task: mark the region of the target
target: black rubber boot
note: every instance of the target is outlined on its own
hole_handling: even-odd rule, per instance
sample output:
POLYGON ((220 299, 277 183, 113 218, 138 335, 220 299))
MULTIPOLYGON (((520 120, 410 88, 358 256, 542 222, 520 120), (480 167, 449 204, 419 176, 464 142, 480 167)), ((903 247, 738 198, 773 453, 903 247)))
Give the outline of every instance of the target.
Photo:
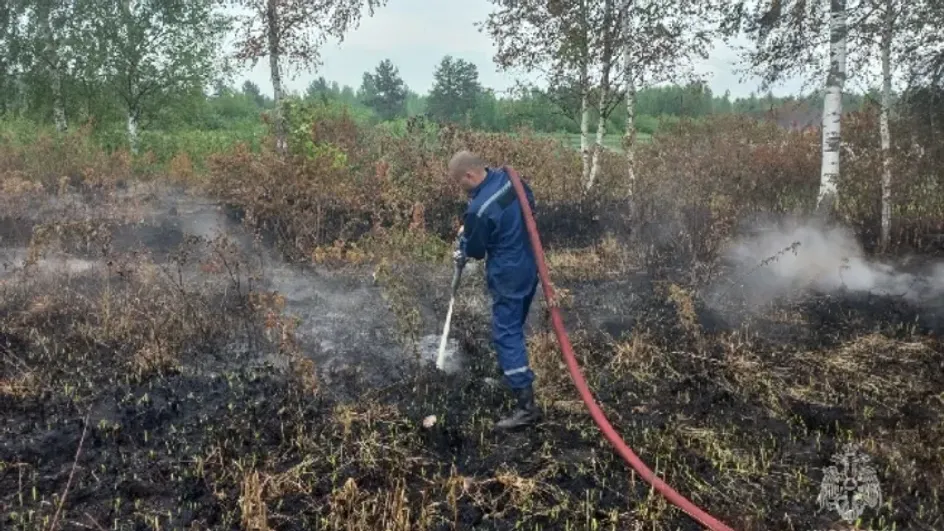
POLYGON ((495 426, 496 429, 504 430, 513 429, 533 424, 541 419, 541 412, 535 402, 532 386, 521 389, 513 390, 517 402, 515 410, 511 414, 497 422, 495 426))

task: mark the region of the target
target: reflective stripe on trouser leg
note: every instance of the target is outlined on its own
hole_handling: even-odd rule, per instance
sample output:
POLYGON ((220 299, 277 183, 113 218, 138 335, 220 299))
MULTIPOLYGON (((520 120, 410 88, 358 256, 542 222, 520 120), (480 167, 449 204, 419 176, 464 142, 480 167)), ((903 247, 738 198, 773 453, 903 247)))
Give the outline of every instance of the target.
POLYGON ((526 387, 534 381, 534 375, 529 365, 525 341, 524 326, 534 293, 533 289, 529 295, 521 299, 498 297, 493 301, 493 314, 492 318, 493 340, 498 356, 499 365, 510 387, 514 389, 518 389, 526 387))

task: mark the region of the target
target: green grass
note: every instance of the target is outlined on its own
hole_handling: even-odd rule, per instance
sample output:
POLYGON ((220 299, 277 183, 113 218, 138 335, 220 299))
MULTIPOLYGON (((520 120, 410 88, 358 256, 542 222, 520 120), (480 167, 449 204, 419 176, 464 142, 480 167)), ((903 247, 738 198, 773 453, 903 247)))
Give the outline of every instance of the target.
MULTIPOLYGON (((580 134, 574 133, 548 133, 544 135, 550 137, 560 140, 566 145, 576 150, 580 149, 580 134)), ((622 134, 609 134, 604 136, 603 144, 605 148, 615 151, 622 151, 622 134)), ((651 135, 644 133, 637 133, 637 142, 647 142, 651 139, 651 135)), ((591 142, 595 141, 595 134, 591 136, 591 142)))
MULTIPOLYGON (((266 133, 264 127, 238 127, 229 129, 213 130, 147 130, 140 132, 140 153, 153 152, 158 161, 166 162, 179 153, 186 153, 193 161, 202 161, 211 155, 229 150, 241 142, 245 142, 253 149, 258 149, 266 133)), ((117 130, 102 131, 98 139, 107 150, 128 146, 125 130, 117 130)))

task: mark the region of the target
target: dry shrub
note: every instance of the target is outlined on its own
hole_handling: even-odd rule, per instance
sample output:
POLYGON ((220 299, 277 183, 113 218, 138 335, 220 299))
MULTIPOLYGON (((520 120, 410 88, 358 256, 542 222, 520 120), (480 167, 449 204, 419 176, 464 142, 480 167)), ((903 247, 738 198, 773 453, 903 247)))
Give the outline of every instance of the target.
POLYGON ((182 183, 192 183, 196 175, 192 161, 187 153, 181 151, 170 160, 168 168, 168 176, 173 180, 182 183))
POLYGON ((112 235, 110 223, 100 220, 91 220, 73 221, 67 220, 58 221, 36 225, 33 230, 28 248, 28 254, 25 264, 27 268, 36 266, 42 257, 52 252, 76 252, 103 256, 108 254, 112 235))
POLYGON ((23 173, 18 171, 12 171, 0 181, 0 197, 15 201, 20 199, 24 196, 37 193, 41 193, 43 189, 40 183, 24 178, 23 173))
POLYGON ((308 395, 316 395, 320 388, 315 365, 313 361, 306 357, 300 355, 294 357, 291 362, 292 373, 296 381, 298 388, 308 395))
MULTIPOLYGON (((944 179, 942 151, 933 149, 935 142, 915 137, 910 123, 892 122, 892 191, 893 241, 894 245, 923 249, 938 243, 938 239, 944 232, 944 179)), ((878 109, 869 108, 864 111, 852 114, 843 123, 844 149, 841 156, 842 172, 838 185, 840 197, 839 208, 844 218, 868 244, 873 244, 880 234, 881 220, 881 181, 883 165, 880 139, 878 109)))
MULTIPOLYGON (((656 258, 682 258, 683 263, 708 262, 716 258, 723 244, 739 227, 758 218, 781 215, 808 216, 815 207, 819 186, 821 147, 818 131, 789 131, 774 124, 740 116, 720 116, 697 122, 686 121, 657 135, 652 143, 642 146, 637 155, 638 174, 634 198, 641 239, 656 251, 656 258)), ((895 245, 924 250, 934 244, 944 230, 944 199, 939 152, 923 148, 927 141, 910 136, 907 122, 893 123, 893 239, 895 245)), ((882 160, 877 112, 869 109, 849 114, 844 118, 841 177, 838 182, 840 220, 854 228, 869 248, 876 241, 880 228, 882 160)))
POLYGON ((554 334, 550 332, 540 332, 527 337, 527 349, 531 366, 537 379, 542 382, 542 388, 546 393, 542 393, 538 398, 544 401, 557 394, 551 390, 563 391, 569 383, 567 370, 560 353, 560 348, 554 334))
POLYGON ((249 294, 248 299, 249 304, 252 309, 264 317, 264 324, 265 332, 270 340, 274 340, 282 336, 289 325, 283 317, 282 312, 285 306, 285 297, 277 292, 254 292, 249 294))
POLYGON ((264 487, 259 471, 254 470, 245 474, 242 481, 239 502, 242 528, 248 531, 267 531, 270 529, 268 523, 267 507, 263 499, 263 493, 264 487))
POLYGON ((0 181, 15 176, 41 184, 46 191, 54 191, 60 188, 60 184, 64 178, 73 186, 82 186, 99 189, 110 189, 119 181, 132 177, 132 162, 130 154, 126 151, 106 152, 97 144, 91 134, 91 127, 86 125, 75 129, 59 137, 41 134, 33 142, 20 143, 8 136, 0 136, 0 181))
POLYGON ((764 123, 742 116, 725 116, 699 122, 685 122, 655 137, 653 142, 640 148, 637 158, 638 173, 635 194, 635 202, 642 239, 652 244, 657 252, 687 261, 708 261, 716 256, 721 246, 740 221, 759 213, 792 213, 809 207, 815 199, 818 185, 819 151, 817 140, 798 132, 786 132, 773 123, 764 123))
POLYGON ((164 374, 176 371, 179 367, 179 360, 169 349, 168 344, 155 340, 146 341, 142 347, 138 348, 132 356, 130 364, 133 373, 138 375, 159 374, 164 374))
POLYGON ((307 256, 317 246, 339 239, 353 239, 365 233, 370 227, 373 212, 369 205, 377 203, 369 194, 376 194, 376 185, 354 182, 342 157, 334 150, 320 151, 309 158, 295 157, 295 163, 285 162, 275 153, 266 151, 254 156, 243 145, 225 157, 216 158, 212 163, 215 178, 211 184, 212 192, 227 202, 243 209, 248 222, 276 236, 296 253, 307 256))
MULTIPOLYGON (((514 136, 504 134, 486 133, 445 128, 442 135, 441 157, 445 160, 455 152, 462 149, 469 149, 481 155, 493 166, 508 165, 514 167, 521 177, 528 181, 542 201, 551 202, 570 202, 583 196, 583 188, 580 180, 581 164, 576 152, 563 146, 559 141, 535 136, 525 131, 521 131, 514 136)), ((606 177, 599 184, 598 190, 610 190, 606 177)), ((603 175, 611 175, 605 171, 603 175)))
POLYGON ((360 489, 353 478, 348 478, 340 489, 336 489, 330 497, 330 508, 329 515, 326 519, 327 528, 357 531, 381 530, 386 531, 406 531, 429 528, 429 516, 424 508, 419 511, 417 516, 413 514, 405 483, 401 480, 394 480, 392 485, 387 490, 376 493, 360 489))
POLYGON ((698 335, 700 331, 700 327, 698 323, 698 317, 695 311, 694 301, 691 293, 676 284, 670 284, 667 289, 668 293, 668 300, 675 305, 679 323, 685 331, 693 335, 698 335))
POLYGON ((9 377, 0 377, 0 396, 4 396, 22 399, 35 396, 39 396, 41 389, 38 384, 38 379, 34 372, 25 372, 9 377))
MULTIPOLYGON (((493 165, 510 164, 539 191, 541 201, 565 201, 579 194, 580 183, 572 178, 578 168, 574 153, 554 141, 525 135, 512 139, 507 136, 444 128, 435 139, 418 132, 400 136, 360 126, 343 113, 315 109, 311 116, 317 118, 304 135, 294 135, 292 152, 284 159, 270 149, 254 155, 244 145, 215 158, 211 165, 212 193, 244 210, 248 222, 275 234, 299 256, 309 257, 316 248, 315 260, 345 259, 353 243, 366 236, 378 244, 391 234, 416 232, 451 242, 461 221, 464 196, 445 176, 447 159, 459 149, 471 149, 481 154, 493 165), (333 245, 337 241, 344 241, 340 248, 333 245)), ((355 252, 350 258, 363 258, 355 252)))
POLYGON ((659 373, 664 372, 666 365, 666 358, 665 354, 658 345, 658 341, 648 329, 633 334, 629 340, 615 344, 614 354, 608 365, 614 372, 626 371, 633 375, 637 380, 650 382, 656 379, 659 373))
POLYGON ((559 280, 568 279, 596 279, 624 275, 627 270, 634 264, 627 249, 610 234, 603 236, 599 242, 587 248, 579 249, 556 249, 546 252, 546 262, 552 277, 559 280))
MULTIPOLYGON (((300 257, 346 262, 377 258, 367 246, 380 244, 389 234, 416 232, 451 243, 464 205, 464 196, 444 177, 448 159, 456 150, 469 149, 481 154, 491 165, 513 165, 535 190, 543 242, 551 247, 572 247, 579 241, 597 242, 608 232, 620 237, 633 232, 649 259, 688 266, 713 263, 727 240, 742 226, 760 217, 809 214, 815 206, 819 186, 820 140, 817 132, 785 130, 775 123, 737 115, 716 116, 696 121, 681 121, 636 149, 637 180, 630 191, 623 154, 604 151, 598 181, 590 194, 583 191, 579 154, 556 141, 520 132, 514 135, 494 134, 442 126, 435 134, 411 121, 404 136, 359 124, 342 111, 316 107, 297 116, 292 152, 284 159, 269 149, 256 154, 241 146, 217 157, 212 165, 213 192, 244 211, 249 222, 277 236, 300 257), (633 195, 633 219, 627 216, 629 195, 633 195)), ((895 188, 896 242, 909 245, 926 245, 934 231, 944 231, 944 194, 937 193, 941 174, 930 153, 925 158, 909 155, 913 141, 904 134, 908 124, 895 124, 895 188)), ((878 230, 881 166, 875 117, 865 112, 848 115, 844 129, 843 173, 839 183, 841 216, 867 237, 878 230)), ((422 237, 402 245, 424 245, 422 237)), ((618 260, 622 268, 630 264, 625 256, 618 260)))

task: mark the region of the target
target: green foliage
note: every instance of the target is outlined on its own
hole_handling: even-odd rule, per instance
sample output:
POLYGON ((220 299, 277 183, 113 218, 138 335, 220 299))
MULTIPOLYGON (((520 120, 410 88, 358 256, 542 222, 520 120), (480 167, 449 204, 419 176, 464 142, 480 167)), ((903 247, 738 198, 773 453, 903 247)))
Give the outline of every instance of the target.
POLYGON ((482 99, 482 88, 478 79, 478 70, 474 64, 463 59, 446 56, 441 60, 434 73, 434 84, 427 101, 427 112, 432 118, 443 121, 469 125, 475 121, 474 112, 482 99))
POLYGON ((315 124, 338 122, 342 120, 350 120, 363 126, 369 122, 370 116, 342 103, 319 100, 306 100, 288 97, 283 103, 283 115, 286 121, 289 138, 289 145, 293 154, 312 160, 318 160, 337 170, 347 168, 348 155, 334 143, 333 139, 317 138, 313 131, 315 124))
POLYGON ((0 136, 5 144, 16 146, 22 146, 34 142, 41 136, 51 136, 55 134, 55 129, 49 124, 40 124, 35 121, 22 118, 12 117, 8 117, 0 120, 0 136))
POLYGON ((79 54, 97 57, 99 62, 95 65, 111 94, 119 101, 123 102, 128 117, 138 121, 160 114, 167 102, 186 99, 208 84, 217 69, 216 53, 227 27, 227 19, 217 12, 214 0, 198 0, 185 2, 125 3, 120 10, 104 4, 89 10, 89 30, 79 54))
POLYGON ((362 89, 362 100, 364 104, 373 110, 381 120, 385 121, 395 119, 405 115, 406 107, 406 88, 396 68, 389 59, 385 59, 378 66, 374 74, 364 73, 362 89))

